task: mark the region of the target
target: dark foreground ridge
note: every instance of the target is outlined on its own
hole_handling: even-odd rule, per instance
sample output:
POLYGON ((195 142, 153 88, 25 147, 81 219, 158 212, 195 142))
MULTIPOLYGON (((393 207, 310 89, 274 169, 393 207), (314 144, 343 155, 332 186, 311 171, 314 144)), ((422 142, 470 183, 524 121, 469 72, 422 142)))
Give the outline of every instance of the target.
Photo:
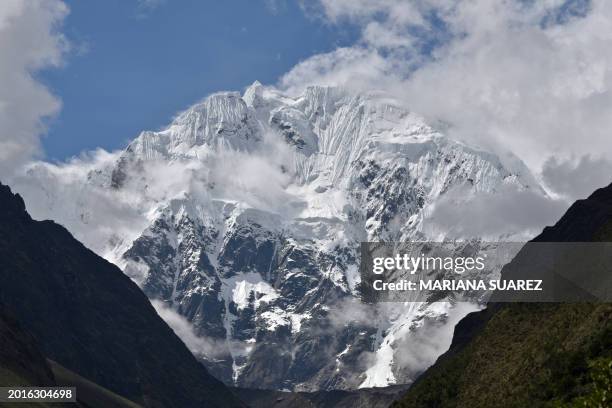
POLYGON ((95 384, 145 407, 236 407, 244 405, 231 391, 209 374, 156 312, 140 289, 115 266, 92 252, 71 236, 65 228, 51 221, 35 221, 27 214, 23 200, 0 183, 0 305, 0 385, 16 385, 15 381, 21 384, 36 385, 55 383, 58 378, 92 382, 89 390, 95 391, 95 384))
MULTIPOLYGON (((487 310, 470 314, 457 325, 450 349, 429 368, 393 407, 427 408, 464 407, 607 407, 612 397, 612 303, 588 304, 521 303, 505 304, 488 304, 487 310)), ((548 227, 533 241, 540 242, 575 242, 612 241, 612 185, 595 191, 588 199, 577 201, 553 227, 548 227)))

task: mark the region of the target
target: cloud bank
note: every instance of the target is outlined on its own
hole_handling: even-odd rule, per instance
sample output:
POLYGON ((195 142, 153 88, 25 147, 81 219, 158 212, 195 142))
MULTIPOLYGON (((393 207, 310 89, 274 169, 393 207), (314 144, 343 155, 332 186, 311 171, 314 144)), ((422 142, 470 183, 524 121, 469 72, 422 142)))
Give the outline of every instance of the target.
POLYGON ((588 197, 595 189, 605 186, 612 181, 612 162, 603 158, 595 159, 588 155, 564 161, 560 161, 555 158, 551 158, 544 163, 543 174, 544 182, 554 191, 567 198, 572 201, 588 197))
POLYGON ((507 186, 492 194, 479 193, 465 201, 465 195, 459 191, 450 193, 445 196, 432 208, 429 222, 425 227, 425 231, 429 236, 459 239, 464 239, 477 236, 485 240, 495 241, 504 238, 514 240, 528 240, 539 233, 544 226, 554 224, 567 208, 567 203, 564 199, 548 197, 528 189, 518 189, 513 186, 507 186))
MULTIPOLYGON (((311 84, 341 85, 359 90, 382 89, 407 102, 412 110, 424 115, 433 123, 443 124, 448 135, 499 153, 509 150, 525 161, 535 174, 540 174, 547 163, 547 180, 553 179, 551 162, 564 169, 574 165, 577 157, 587 156, 595 162, 610 161, 612 157, 612 117, 609 113, 612 106, 612 3, 604 0, 549 0, 536 2, 516 0, 385 0, 374 2, 363 0, 320 0, 317 6, 304 7, 310 14, 331 24, 350 24, 359 28, 362 36, 354 45, 311 57, 297 65, 280 79, 278 86, 294 93, 311 84)), ((580 187, 574 183, 572 187, 555 185, 548 186, 574 190, 580 187)), ((606 184, 612 181, 611 173, 606 184)))
MULTIPOLYGON (((406 102, 412 110, 425 116, 450 136, 498 153, 502 158, 509 150, 525 161, 553 195, 568 202, 586 195, 595 188, 612 182, 612 145, 611 141, 612 117, 608 112, 612 105, 612 3, 602 0, 549 0, 536 2, 517 0, 383 0, 375 2, 366 0, 320 0, 302 4, 305 13, 328 24, 355 26, 361 34, 354 44, 313 56, 301 62, 279 79, 277 87, 294 94, 311 84, 344 86, 358 91, 380 89, 406 102)), ((69 10, 61 0, 9 0, 0 6, 0 178, 7 181, 24 162, 42 156, 40 138, 45 132, 45 119, 57 113, 62 103, 36 79, 35 73, 43 69, 61 65, 68 47, 66 39, 59 30, 69 10)), ((159 5, 160 1, 140 0, 137 4, 150 8, 159 5)))
POLYGON ((59 30, 62 22, 68 13, 67 5, 58 0, 5 0, 0 3, 0 179, 6 182, 11 176, 14 169, 32 158, 42 155, 40 139, 45 132, 45 119, 56 114, 60 110, 61 102, 36 77, 36 73, 45 68, 61 66, 69 43, 59 30))

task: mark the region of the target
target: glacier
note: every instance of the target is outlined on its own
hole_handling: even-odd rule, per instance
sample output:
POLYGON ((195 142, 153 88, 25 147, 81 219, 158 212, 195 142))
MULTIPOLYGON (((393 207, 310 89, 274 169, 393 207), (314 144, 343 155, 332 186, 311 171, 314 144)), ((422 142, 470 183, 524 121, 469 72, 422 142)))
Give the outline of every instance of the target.
POLYGON ((36 218, 51 218, 66 226, 82 242, 118 266, 137 283, 157 307, 174 311, 192 325, 192 334, 215 346, 191 349, 213 374, 228 384, 252 388, 305 391, 383 386, 411 382, 449 346, 454 325, 465 314, 480 307, 479 303, 458 303, 452 301, 366 305, 359 302, 359 246, 364 241, 400 242, 414 240, 475 239, 513 239, 522 231, 511 231, 490 237, 449 237, 445 228, 435 223, 435 207, 442 199, 464 204, 484 195, 495 195, 508 188, 545 195, 535 178, 517 157, 506 158, 449 138, 399 101, 379 92, 355 94, 338 87, 309 87, 300 96, 292 96, 256 82, 244 91, 215 93, 181 113, 163 130, 141 132, 122 152, 101 152, 60 165, 41 162, 31 165, 16 184, 36 218))

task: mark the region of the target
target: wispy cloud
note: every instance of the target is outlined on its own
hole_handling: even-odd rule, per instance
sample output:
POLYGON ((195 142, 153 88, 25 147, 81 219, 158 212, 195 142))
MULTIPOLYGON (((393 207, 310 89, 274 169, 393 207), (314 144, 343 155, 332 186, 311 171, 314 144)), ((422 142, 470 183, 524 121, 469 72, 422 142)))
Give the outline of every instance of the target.
POLYGON ((136 16, 139 18, 145 18, 147 17, 166 2, 166 0, 137 0, 137 7, 136 16))
POLYGON ((286 10, 287 6, 287 0, 264 0, 264 3, 266 7, 271 13, 275 15, 280 14, 286 10))
POLYGON ((210 359, 225 357, 230 353, 225 339, 218 339, 202 336, 197 336, 191 323, 185 318, 161 301, 153 299, 152 304, 162 319, 172 328, 175 333, 185 344, 192 353, 198 356, 203 356, 210 359))

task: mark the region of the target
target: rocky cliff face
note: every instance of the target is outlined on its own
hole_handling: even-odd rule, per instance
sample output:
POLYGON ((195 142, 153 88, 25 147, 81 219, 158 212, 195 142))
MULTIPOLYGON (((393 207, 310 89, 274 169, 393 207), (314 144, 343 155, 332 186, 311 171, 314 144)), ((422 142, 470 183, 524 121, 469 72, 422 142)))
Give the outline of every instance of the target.
MULTIPOLYGON (((242 95, 235 93, 216 93, 179 115, 165 130, 142 132, 125 150, 84 171, 83 184, 116 198, 125 213, 135 214, 128 227, 104 230, 101 240, 82 233, 82 239, 124 270, 161 307, 171 309, 189 322, 195 338, 191 348, 215 375, 236 386, 304 391, 379 386, 412 381, 450 342, 450 326, 469 310, 449 303, 367 306, 354 303, 359 296, 359 243, 363 241, 404 241, 412 239, 443 239, 444 233, 428 227, 431 213, 441 198, 466 201, 478 195, 494 194, 508 187, 541 191, 523 164, 518 159, 502 161, 494 155, 450 140, 398 102, 377 93, 354 95, 337 88, 314 87, 294 98, 255 83, 242 95), (398 363, 397 341, 421 342, 420 335, 440 337, 435 346, 408 362, 398 363)), ((49 190, 40 207, 73 230, 85 230, 103 225, 104 219, 96 219, 94 195, 77 192, 76 197, 65 197, 49 190)), ((44 181, 44 168, 32 168, 30 177, 44 181)))

